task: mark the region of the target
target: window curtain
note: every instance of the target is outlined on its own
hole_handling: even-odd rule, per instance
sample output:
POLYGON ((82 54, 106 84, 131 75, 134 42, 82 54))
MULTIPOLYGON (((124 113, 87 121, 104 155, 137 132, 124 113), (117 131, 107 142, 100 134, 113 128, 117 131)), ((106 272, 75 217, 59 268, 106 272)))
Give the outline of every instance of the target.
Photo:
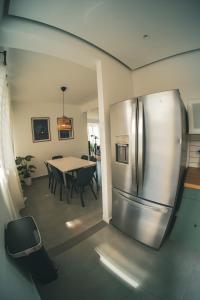
POLYGON ((24 206, 24 202, 22 190, 20 181, 18 175, 17 169, 15 163, 15 159, 14 154, 12 137, 11 118, 10 100, 8 87, 7 83, 6 66, 0 66, 0 181, 1 189, 3 193, 3 197, 11 216, 11 217, 15 218, 19 216, 19 212, 24 206))

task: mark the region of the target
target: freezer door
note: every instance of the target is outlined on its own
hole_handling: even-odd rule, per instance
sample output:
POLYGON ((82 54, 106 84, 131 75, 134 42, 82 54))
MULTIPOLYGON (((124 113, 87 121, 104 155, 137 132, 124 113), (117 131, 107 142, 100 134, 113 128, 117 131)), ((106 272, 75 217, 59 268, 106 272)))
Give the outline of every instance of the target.
POLYGON ((136 165, 136 143, 137 139, 136 132, 136 119, 137 99, 131 99, 124 101, 120 102, 111 106, 110 118, 111 120, 111 140, 112 162, 112 180, 113 186, 128 193, 137 194, 136 165))
POLYGON ((122 192, 116 189, 113 189, 113 206, 112 210, 113 212, 112 223, 119 229, 123 232, 141 242, 158 250, 163 240, 169 224, 172 213, 172 208, 157 204, 151 203, 151 202, 139 199, 138 198, 122 192))
POLYGON ((138 98, 139 104, 138 137, 138 177, 139 181, 138 192, 138 196, 142 198, 166 205, 173 206, 176 198, 177 188, 179 180, 179 176, 181 163, 182 135, 182 102, 178 90, 162 92, 140 97, 138 98))

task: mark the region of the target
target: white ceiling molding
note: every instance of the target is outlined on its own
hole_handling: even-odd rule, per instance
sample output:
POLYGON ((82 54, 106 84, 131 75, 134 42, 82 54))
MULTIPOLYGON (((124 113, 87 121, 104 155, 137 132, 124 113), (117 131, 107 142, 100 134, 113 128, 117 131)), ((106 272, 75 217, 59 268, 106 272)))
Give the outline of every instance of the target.
POLYGON ((175 0, 171 1, 145 0, 129 0, 121 1, 111 0, 107 1, 99 0, 78 0, 74 1, 70 0, 61 0, 57 1, 39 0, 32 1, 22 0, 11 0, 8 14, 29 19, 46 24, 61 29, 90 43, 105 51, 132 69, 134 69, 168 57, 200 48, 200 19, 199 17, 200 5, 200 0, 175 0))

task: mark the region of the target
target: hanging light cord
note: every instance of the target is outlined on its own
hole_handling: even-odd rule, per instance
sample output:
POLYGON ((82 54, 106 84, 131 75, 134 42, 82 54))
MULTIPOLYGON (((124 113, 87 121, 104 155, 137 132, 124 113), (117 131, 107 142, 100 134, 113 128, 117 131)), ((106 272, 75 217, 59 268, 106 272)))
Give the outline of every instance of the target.
POLYGON ((63 92, 63 118, 64 116, 64 90, 63 92))
POLYGON ((61 90, 63 93, 63 118, 64 116, 64 94, 67 88, 66 86, 61 86, 61 90))

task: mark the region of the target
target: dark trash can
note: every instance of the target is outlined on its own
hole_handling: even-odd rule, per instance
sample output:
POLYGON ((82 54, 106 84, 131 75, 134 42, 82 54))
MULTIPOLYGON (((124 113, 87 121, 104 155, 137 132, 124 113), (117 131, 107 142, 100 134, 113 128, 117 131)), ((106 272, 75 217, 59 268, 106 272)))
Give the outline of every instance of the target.
POLYGON ((5 239, 6 247, 8 254, 18 261, 27 271, 31 273, 32 277, 36 280, 42 283, 48 283, 53 280, 57 279, 57 270, 52 262, 49 257, 42 243, 40 233, 34 220, 31 216, 28 216, 9 222, 5 231, 5 239))

